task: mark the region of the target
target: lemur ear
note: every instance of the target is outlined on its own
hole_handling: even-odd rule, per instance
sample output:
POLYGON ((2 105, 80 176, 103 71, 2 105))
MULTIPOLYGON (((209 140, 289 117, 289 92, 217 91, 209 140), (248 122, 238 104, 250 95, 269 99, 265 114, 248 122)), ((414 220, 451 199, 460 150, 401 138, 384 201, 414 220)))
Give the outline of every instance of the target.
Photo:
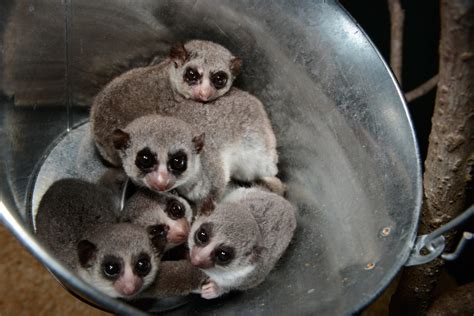
POLYGON ((112 139, 114 147, 118 150, 122 150, 126 148, 128 146, 130 138, 130 135, 122 130, 120 129, 115 129, 112 135, 112 139))
POLYGON ((243 62, 241 58, 237 57, 234 57, 230 62, 230 67, 231 73, 235 76, 236 76, 240 73, 242 65, 243 62))
POLYGON ((77 247, 77 251, 80 264, 82 267, 87 268, 92 266, 92 261, 96 260, 96 255, 97 249, 96 245, 91 242, 87 240, 82 240, 78 243, 77 247))
POLYGON ((216 206, 214 201, 211 197, 207 197, 203 201, 199 211, 200 215, 203 215, 208 216, 214 211, 216 206))
POLYGON ((173 61, 176 68, 183 65, 187 59, 188 59, 189 55, 185 48, 183 43, 180 42, 173 44, 170 50, 169 56, 173 61))
POLYGON ((200 153, 201 151, 204 146, 205 142, 205 133, 203 133, 199 135, 194 137, 193 138, 192 140, 195 146, 196 153, 200 153))

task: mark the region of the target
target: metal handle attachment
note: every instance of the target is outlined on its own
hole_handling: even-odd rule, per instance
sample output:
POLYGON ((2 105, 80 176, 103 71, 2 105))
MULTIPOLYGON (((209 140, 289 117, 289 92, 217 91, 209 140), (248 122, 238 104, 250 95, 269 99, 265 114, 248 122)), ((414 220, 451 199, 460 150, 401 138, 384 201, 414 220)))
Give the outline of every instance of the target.
POLYGON ((474 215, 474 205, 473 205, 467 209, 467 210, 457 217, 443 226, 428 234, 419 236, 416 239, 415 244, 405 266, 413 266, 428 263, 441 255, 442 258, 446 260, 455 260, 460 254, 468 241, 474 239, 473 233, 469 232, 464 232, 462 237, 458 245, 453 253, 443 253, 445 246, 445 239, 443 234, 455 228, 474 215))

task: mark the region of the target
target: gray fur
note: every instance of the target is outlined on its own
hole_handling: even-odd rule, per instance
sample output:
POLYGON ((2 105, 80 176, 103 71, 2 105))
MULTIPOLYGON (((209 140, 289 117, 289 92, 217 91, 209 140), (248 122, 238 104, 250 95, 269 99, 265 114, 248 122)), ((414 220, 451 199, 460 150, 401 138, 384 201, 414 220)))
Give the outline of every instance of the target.
POLYGON ((177 261, 161 261, 158 273, 155 280, 146 290, 139 294, 139 297, 150 298, 161 298, 175 296, 183 296, 198 291, 202 284, 208 277, 197 268, 191 265, 191 263, 187 260, 179 260, 177 261))
MULTIPOLYGON (((164 224, 168 221, 172 220, 165 212, 164 210, 167 204, 171 200, 178 200, 185 208, 185 213, 184 217, 190 226, 193 216, 193 210, 187 201, 183 198, 170 193, 159 193, 145 189, 139 189, 133 196, 128 199, 122 212, 121 216, 121 220, 135 224, 145 228, 156 225, 164 224)), ((167 244, 164 251, 168 250, 177 245, 168 243, 167 244)))
POLYGON ((192 40, 183 45, 188 57, 184 60, 176 60, 173 67, 168 68, 171 87, 174 92, 186 99, 192 99, 199 101, 193 98, 192 91, 193 86, 188 85, 183 79, 185 72, 188 67, 201 71, 202 77, 199 83, 200 85, 204 79, 210 79, 211 73, 216 73, 220 71, 226 73, 228 77, 226 84, 223 88, 214 91, 213 95, 206 101, 211 101, 223 95, 229 91, 238 72, 233 72, 231 66, 233 61, 237 58, 231 54, 232 53, 219 44, 208 41, 200 40, 192 40))
MULTIPOLYGON (((161 251, 154 248, 146 231, 141 227, 133 224, 125 223, 97 225, 90 229, 86 228, 80 240, 87 239, 96 245, 99 250, 95 258, 92 266, 84 268, 76 264, 76 271, 83 279, 96 287, 105 293, 113 297, 123 297, 123 295, 117 292, 112 282, 103 277, 101 266, 104 257, 112 255, 123 259, 126 264, 131 264, 133 258, 142 253, 148 254, 151 258, 150 262, 152 266, 151 271, 143 279, 143 284, 139 292, 134 295, 135 296, 152 284, 157 274, 160 261, 161 251)), ((127 296, 127 299, 132 298, 127 296)))
POLYGON ((113 209, 114 199, 112 192, 107 189, 97 186, 91 184, 82 180, 70 179, 65 179, 54 182, 46 192, 41 200, 36 218, 36 232, 39 238, 43 240, 64 263, 68 264, 72 268, 75 262, 75 257, 71 257, 68 253, 63 251, 63 248, 79 240, 83 234, 85 228, 105 224, 118 223, 116 209, 113 209))
POLYGON ((193 215, 193 210, 187 201, 183 198, 170 193, 159 193, 144 189, 140 189, 127 201, 121 216, 123 221, 129 221, 143 227, 149 226, 149 223, 159 223, 163 217, 167 217, 164 211, 164 207, 169 200, 175 199, 179 201, 186 207, 185 218, 191 223, 193 215))
POLYGON ((267 114, 261 102, 255 97, 248 93, 232 87, 226 94, 211 102, 203 103, 185 99, 175 92, 171 83, 169 73, 175 66, 173 59, 169 58, 158 65, 134 69, 116 78, 101 91, 95 99, 91 111, 91 118, 93 134, 100 153, 108 161, 117 166, 121 166, 121 160, 113 145, 111 136, 114 130, 118 128, 123 129, 132 121, 138 117, 149 114, 157 114, 171 116, 181 119, 195 127, 197 131, 206 133, 206 146, 218 151, 228 173, 225 177, 231 177, 244 181, 250 181, 266 177, 274 177, 278 171, 276 166, 278 159, 276 148, 276 140, 267 114))
POLYGON ((226 195, 210 216, 200 216, 193 224, 188 240, 190 250, 195 246, 194 236, 203 223, 212 223, 211 241, 217 245, 224 245, 232 247, 235 251, 235 256, 229 264, 224 266, 216 265, 202 271, 210 277, 210 281, 217 283, 220 295, 231 290, 245 290, 256 286, 263 282, 289 245, 296 227, 296 209, 292 204, 280 196, 259 187, 239 188, 226 195), (246 275, 236 276, 236 271, 252 267, 246 275))
POLYGON ((187 168, 180 176, 176 177, 176 181, 173 187, 168 188, 168 190, 176 188, 180 194, 192 201, 197 202, 211 196, 218 198, 222 196, 226 184, 228 180, 223 169, 223 164, 206 141, 204 147, 199 154, 196 150, 193 138, 200 135, 190 125, 181 120, 175 118, 156 115, 141 116, 129 124, 124 130, 129 136, 128 145, 119 152, 125 172, 136 184, 153 189, 146 181, 147 175, 138 168, 135 163, 137 153, 146 147, 156 154, 158 162, 162 164, 168 162, 168 154, 182 149, 188 157, 187 168))
POLYGON ((139 226, 126 223, 118 223, 118 211, 114 206, 114 196, 111 190, 78 179, 64 179, 56 182, 49 188, 41 200, 36 220, 36 234, 52 251, 55 256, 72 270, 79 274, 83 279, 113 297, 121 296, 113 287, 112 281, 105 279, 100 270, 101 261, 107 254, 122 258, 126 262, 130 262, 131 257, 143 252, 150 256, 152 265, 152 271, 143 278, 144 283, 141 289, 146 288, 153 280, 156 274, 159 261, 160 248, 155 250, 145 230, 139 226), (78 243, 82 240, 87 240, 93 243, 98 249, 90 267, 83 267, 80 263, 78 252, 78 243))
POLYGON ((113 193, 114 201, 113 208, 116 210, 121 211, 122 205, 122 199, 123 191, 125 188, 128 178, 123 169, 115 168, 107 168, 97 182, 101 186, 107 189, 113 193))

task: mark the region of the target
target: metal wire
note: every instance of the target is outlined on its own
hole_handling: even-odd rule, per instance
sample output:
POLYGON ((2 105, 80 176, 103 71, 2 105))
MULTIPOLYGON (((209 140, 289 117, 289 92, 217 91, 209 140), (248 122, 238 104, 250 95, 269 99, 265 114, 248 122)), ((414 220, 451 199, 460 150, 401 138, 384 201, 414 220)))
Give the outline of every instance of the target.
POLYGON ((455 260, 460 255, 468 241, 473 239, 473 234, 470 232, 464 232, 462 237, 457 246, 454 252, 450 253, 442 254, 445 247, 445 239, 443 234, 459 226, 472 216, 474 215, 474 204, 468 208, 468 209, 451 221, 429 234, 418 236, 415 242, 415 244, 405 266, 413 266, 428 263, 441 255, 442 258, 446 260, 455 260), (424 249, 428 251, 427 253, 421 253, 424 249))

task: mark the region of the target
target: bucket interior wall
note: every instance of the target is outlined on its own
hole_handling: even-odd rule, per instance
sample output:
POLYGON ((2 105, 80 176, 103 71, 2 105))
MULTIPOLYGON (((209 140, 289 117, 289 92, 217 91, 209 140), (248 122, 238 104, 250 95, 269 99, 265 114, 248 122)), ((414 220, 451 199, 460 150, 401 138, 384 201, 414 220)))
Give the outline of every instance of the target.
POLYGON ((421 186, 419 158, 412 128, 403 100, 392 76, 366 35, 339 5, 332 1, 253 1, 63 0, 11 0, 0 3, 0 92, 2 201, 10 212, 21 219, 21 230, 31 231, 31 192, 36 176, 37 169, 59 137, 87 119, 92 98, 109 80, 130 68, 147 65, 155 56, 164 57, 172 43, 196 38, 216 41, 244 59, 243 71, 234 85, 255 95, 265 104, 278 140, 280 177, 289 184, 288 198, 299 208, 297 233, 289 249, 275 270, 261 286, 216 302, 208 302, 193 297, 193 302, 173 313, 225 312, 230 313, 302 313, 332 314, 355 312, 369 302, 384 288, 406 260, 413 242, 419 210, 421 186))

